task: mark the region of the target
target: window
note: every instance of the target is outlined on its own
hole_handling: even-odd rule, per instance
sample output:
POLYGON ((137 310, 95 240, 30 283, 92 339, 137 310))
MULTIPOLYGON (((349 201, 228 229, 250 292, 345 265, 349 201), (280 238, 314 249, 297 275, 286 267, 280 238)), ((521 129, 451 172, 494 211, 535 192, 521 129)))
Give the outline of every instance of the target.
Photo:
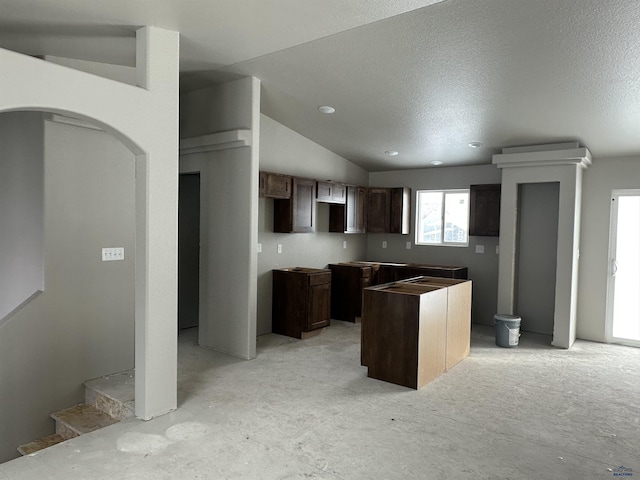
POLYGON ((469 190, 421 190, 417 192, 416 235, 416 244, 432 245, 468 246, 469 200, 469 190))

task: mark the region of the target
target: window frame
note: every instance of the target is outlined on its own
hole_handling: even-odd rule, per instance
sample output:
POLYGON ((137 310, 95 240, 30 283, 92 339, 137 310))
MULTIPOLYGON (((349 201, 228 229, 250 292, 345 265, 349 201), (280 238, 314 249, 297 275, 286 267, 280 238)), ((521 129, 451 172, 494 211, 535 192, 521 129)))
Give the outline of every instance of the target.
POLYGON ((422 189, 416 191, 415 226, 415 234, 414 243, 418 246, 431 246, 454 247, 469 247, 470 200, 470 188, 460 188, 458 189, 422 189), (467 196, 467 233, 465 242, 448 242, 444 241, 445 235, 445 203, 447 194, 458 194, 464 192, 467 196), (441 230, 440 228, 441 242, 436 243, 421 241, 420 222, 421 215, 420 202, 419 198, 422 193, 441 193, 441 230))

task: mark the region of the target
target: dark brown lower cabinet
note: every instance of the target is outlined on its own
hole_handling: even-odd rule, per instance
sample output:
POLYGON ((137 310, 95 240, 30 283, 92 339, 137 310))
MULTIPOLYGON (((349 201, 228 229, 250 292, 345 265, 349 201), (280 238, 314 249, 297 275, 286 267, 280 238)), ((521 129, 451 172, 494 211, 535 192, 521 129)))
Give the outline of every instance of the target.
POLYGON ((416 389, 420 388, 468 356, 470 337, 471 281, 431 277, 420 277, 415 279, 374 286, 364 289, 363 298, 361 360, 368 368, 369 377, 416 389))
POLYGON ((272 329, 273 333, 299 338, 305 338, 318 333, 322 328, 330 325, 331 285, 331 271, 326 269, 319 269, 295 267, 273 270, 272 319, 272 329))
POLYGON ((331 318, 351 322, 358 322, 362 314, 362 303, 361 298, 363 289, 370 285, 372 268, 371 266, 357 264, 343 263, 339 264, 329 264, 332 276, 331 291, 331 318))
POLYGON ((347 262, 336 264, 330 264, 328 268, 332 271, 331 302, 331 318, 345 321, 356 322, 362 315, 362 292, 365 287, 421 276, 428 276, 458 279, 467 279, 468 267, 433 265, 384 263, 380 262, 347 262))

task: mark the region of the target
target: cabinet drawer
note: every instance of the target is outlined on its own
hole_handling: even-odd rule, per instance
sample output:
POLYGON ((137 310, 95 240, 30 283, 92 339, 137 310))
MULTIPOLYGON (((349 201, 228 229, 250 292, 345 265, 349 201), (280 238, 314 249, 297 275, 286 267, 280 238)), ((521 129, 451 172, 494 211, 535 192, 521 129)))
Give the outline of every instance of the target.
POLYGON ((310 286, 316 285, 329 284, 331 283, 331 271, 326 272, 318 273, 308 275, 309 281, 310 286))

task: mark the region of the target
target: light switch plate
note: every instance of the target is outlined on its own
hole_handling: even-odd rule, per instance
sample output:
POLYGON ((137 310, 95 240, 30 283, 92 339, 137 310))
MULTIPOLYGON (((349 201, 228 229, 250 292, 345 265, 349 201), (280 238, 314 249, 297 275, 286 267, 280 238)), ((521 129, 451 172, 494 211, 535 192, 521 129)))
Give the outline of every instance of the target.
POLYGON ((257 253, 261 253, 262 251, 262 245, 263 244, 259 243, 257 245, 257 253))
POLYGON ((387 248, 387 241, 382 241, 382 248, 385 249, 387 248))
POLYGON ((115 261, 124 260, 124 247, 110 247, 106 248, 102 248, 102 261, 115 261))
POLYGON ((406 244, 406 249, 409 250, 412 248, 412 243, 411 241, 407 241, 406 244))
POLYGON ((282 244, 278 244, 277 247, 277 253, 280 254, 281 254, 283 250, 282 248, 282 244))
POLYGON ((345 239, 343 242, 343 249, 346 249, 347 247, 347 242, 345 239))
POLYGON ((484 245, 476 245, 475 250, 476 253, 483 254, 484 252, 484 245))

